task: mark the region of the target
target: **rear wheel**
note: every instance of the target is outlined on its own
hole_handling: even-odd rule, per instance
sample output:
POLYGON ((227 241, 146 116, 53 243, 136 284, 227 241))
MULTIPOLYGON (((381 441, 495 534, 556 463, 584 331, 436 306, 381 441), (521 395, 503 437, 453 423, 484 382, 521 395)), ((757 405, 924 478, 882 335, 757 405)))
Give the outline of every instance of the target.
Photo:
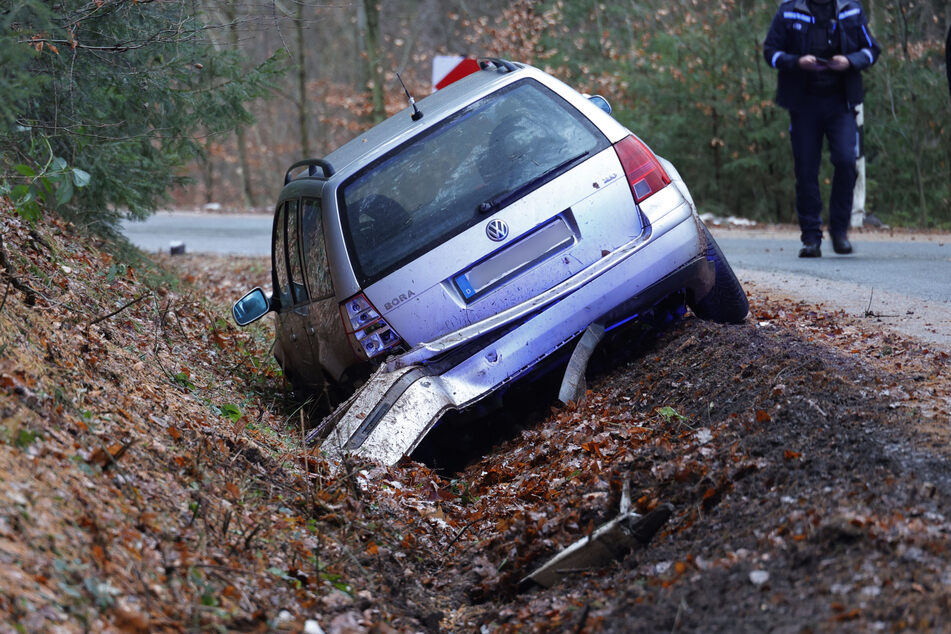
POLYGON ((705 225, 703 229, 707 242, 707 258, 715 263, 715 282, 710 291, 703 297, 698 300, 694 300, 689 303, 690 307, 697 316, 703 319, 721 323, 739 323, 743 322, 749 310, 748 300, 744 291, 736 276, 718 245, 705 225))

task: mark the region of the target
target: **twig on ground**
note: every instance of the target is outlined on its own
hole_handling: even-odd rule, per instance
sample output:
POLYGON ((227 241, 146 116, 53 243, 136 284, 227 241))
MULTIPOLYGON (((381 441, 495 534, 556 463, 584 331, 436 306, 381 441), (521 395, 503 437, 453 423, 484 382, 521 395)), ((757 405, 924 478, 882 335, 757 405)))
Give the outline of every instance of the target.
POLYGON ((807 399, 807 402, 821 414, 822 416, 827 417, 828 415, 815 401, 811 399, 807 399))
POLYGON ((580 634, 582 633, 587 622, 590 610, 590 603, 585 603, 581 613, 577 627, 575 629, 575 634, 580 634))
POLYGON ((5 305, 6 300, 8 295, 10 283, 8 279, 5 285, 2 300, 0 300, 0 311, 2 311, 5 305))
POLYGON ((873 288, 870 292, 869 302, 865 311, 864 312, 864 317, 868 318, 871 317, 877 318, 890 317, 897 317, 897 314, 891 314, 887 315, 875 312, 871 310, 872 300, 874 290, 873 288))
POLYGON ((804 365, 800 363, 801 364, 787 364, 772 378, 771 383, 776 384, 781 375, 783 375, 786 371, 792 367, 796 370, 800 369, 804 365))
POLYGON ((457 532, 453 538, 446 546, 444 550, 444 554, 448 554, 449 549, 454 545, 469 528, 481 519, 481 516, 469 522, 460 529, 457 532))
POLYGON ((685 607, 686 607, 686 603, 684 599, 681 599, 680 604, 679 602, 677 613, 676 612, 674 623, 671 630, 672 634, 677 631, 680 625, 681 618, 685 607))
POLYGON ((3 268, 4 277, 6 277, 10 285, 26 295, 25 302, 27 306, 32 306, 36 304, 37 292, 28 285, 22 281, 15 275, 15 271, 7 256, 3 243, 2 237, 0 237, 0 264, 3 268))
POLYGON ((29 229, 29 234, 33 241, 41 245, 50 251, 54 250, 52 246, 34 229, 29 229))
POLYGON ((141 294, 114 311, 106 315, 97 318, 88 323, 86 327, 88 328, 114 316, 131 306, 137 303, 151 294, 151 290, 141 294))
POLYGON ((244 546, 245 550, 250 550, 253 538, 265 525, 266 522, 263 521, 258 523, 244 539, 244 546))

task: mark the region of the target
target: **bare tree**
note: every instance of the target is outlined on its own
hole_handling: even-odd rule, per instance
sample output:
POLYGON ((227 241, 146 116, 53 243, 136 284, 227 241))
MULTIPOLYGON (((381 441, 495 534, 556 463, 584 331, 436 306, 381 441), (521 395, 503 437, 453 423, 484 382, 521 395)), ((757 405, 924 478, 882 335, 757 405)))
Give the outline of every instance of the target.
POLYGON ((360 31, 360 41, 362 46, 361 55, 365 65, 365 84, 370 90, 371 105, 370 118, 373 122, 382 121, 385 117, 383 78, 383 63, 380 42, 380 8, 376 0, 361 0, 358 4, 358 27, 360 31))
POLYGON ((306 41, 304 21, 304 2, 297 2, 295 25, 297 52, 297 78, 298 96, 297 103, 301 148, 303 156, 307 157, 311 156, 312 152, 310 137, 309 97, 307 93, 308 69, 306 51, 306 41))

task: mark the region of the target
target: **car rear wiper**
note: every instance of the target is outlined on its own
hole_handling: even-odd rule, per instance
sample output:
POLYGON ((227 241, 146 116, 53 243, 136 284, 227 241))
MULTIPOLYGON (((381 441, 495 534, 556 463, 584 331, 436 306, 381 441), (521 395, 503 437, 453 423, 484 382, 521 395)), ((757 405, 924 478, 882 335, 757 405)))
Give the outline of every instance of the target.
POLYGON ((589 151, 584 151, 554 166, 543 173, 511 189, 499 193, 480 203, 476 209, 481 213, 488 213, 503 207, 514 199, 550 180, 581 159, 589 154, 589 151))

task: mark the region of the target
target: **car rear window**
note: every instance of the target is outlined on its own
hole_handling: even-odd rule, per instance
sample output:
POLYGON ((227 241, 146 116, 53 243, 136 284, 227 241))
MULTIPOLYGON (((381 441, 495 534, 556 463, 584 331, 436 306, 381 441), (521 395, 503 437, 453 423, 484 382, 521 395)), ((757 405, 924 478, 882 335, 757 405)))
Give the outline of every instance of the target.
POLYGON ((469 227, 599 151, 609 144, 601 132, 564 100, 534 80, 523 80, 479 100, 368 166, 349 179, 340 190, 341 218, 355 272, 364 287, 469 227))

